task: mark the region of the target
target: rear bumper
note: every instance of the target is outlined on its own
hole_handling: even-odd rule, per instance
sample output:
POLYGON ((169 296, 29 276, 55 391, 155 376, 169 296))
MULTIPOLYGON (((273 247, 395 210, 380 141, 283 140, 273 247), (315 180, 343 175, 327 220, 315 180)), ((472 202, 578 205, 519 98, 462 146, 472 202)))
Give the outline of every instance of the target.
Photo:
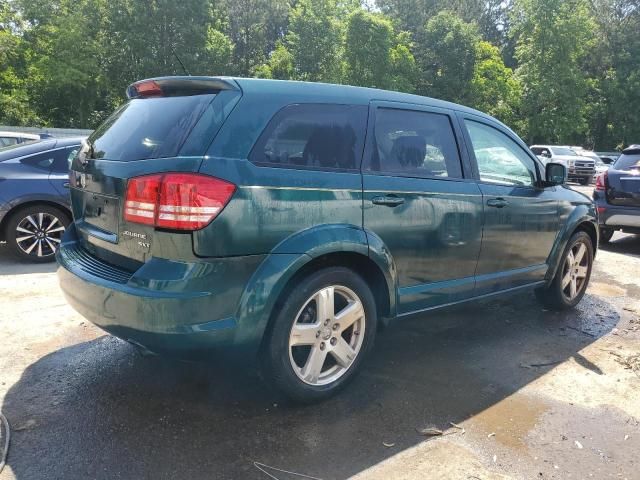
POLYGON ((256 346, 239 344, 237 339, 246 337, 238 334, 238 325, 234 315, 245 285, 261 261, 261 256, 225 258, 208 261, 196 259, 191 263, 173 261, 154 257, 135 272, 127 272, 89 255, 78 243, 74 227, 67 231, 57 254, 59 264, 58 275, 60 286, 69 304, 91 322, 117 337, 141 345, 154 352, 168 353, 187 358, 203 353, 245 353, 249 350, 255 350, 256 346))
POLYGON ((600 198, 596 198, 595 203, 598 210, 598 222, 601 227, 610 227, 616 229, 621 229, 625 227, 634 230, 640 230, 640 207, 617 206, 607 203, 605 199, 600 198))

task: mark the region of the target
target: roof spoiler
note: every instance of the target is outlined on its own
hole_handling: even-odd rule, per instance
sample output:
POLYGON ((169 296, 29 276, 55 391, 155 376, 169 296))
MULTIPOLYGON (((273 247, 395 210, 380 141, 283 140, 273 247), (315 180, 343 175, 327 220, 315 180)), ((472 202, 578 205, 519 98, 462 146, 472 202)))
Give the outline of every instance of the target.
POLYGON ((181 96, 186 96, 217 93, 223 90, 239 90, 237 83, 231 79, 222 77, 186 76, 171 76, 167 77, 158 77, 141 80, 130 85, 126 90, 127 98, 131 99, 138 98, 158 97, 181 96))

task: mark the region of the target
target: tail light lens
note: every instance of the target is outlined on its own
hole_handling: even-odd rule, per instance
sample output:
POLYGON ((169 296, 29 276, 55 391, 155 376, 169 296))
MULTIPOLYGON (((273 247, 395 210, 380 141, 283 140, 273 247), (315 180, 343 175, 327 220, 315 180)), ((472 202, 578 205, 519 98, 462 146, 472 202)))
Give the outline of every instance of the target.
POLYGON ((209 224, 227 204, 235 191, 235 185, 226 181, 205 175, 186 173, 168 173, 164 174, 136 177, 129 180, 125 200, 124 219, 130 222, 152 225, 156 227, 183 230, 198 230, 209 224))
POLYGON ((596 179, 595 190, 598 191, 605 191, 606 189, 607 172, 603 172, 603 173, 597 176, 596 179))

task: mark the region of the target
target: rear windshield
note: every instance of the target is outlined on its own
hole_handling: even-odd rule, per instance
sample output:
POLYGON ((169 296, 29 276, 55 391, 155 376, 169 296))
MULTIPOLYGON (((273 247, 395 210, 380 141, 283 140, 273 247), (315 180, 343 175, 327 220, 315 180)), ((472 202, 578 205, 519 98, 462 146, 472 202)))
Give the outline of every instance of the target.
POLYGON ((127 161, 176 156, 196 123, 215 98, 215 94, 187 96, 133 99, 122 106, 110 117, 89 137, 88 142, 92 149, 91 158, 127 161))
POLYGON ((614 169, 619 170, 625 170, 640 169, 640 152, 636 153, 630 154, 624 154, 620 156, 617 160, 614 165, 614 169))

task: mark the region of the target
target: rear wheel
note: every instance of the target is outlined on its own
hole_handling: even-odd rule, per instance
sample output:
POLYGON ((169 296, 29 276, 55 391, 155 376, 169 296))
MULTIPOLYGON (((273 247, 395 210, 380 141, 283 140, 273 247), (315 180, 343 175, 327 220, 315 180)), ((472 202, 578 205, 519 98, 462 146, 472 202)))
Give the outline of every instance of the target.
POLYGON ((58 208, 43 204, 37 204, 21 208, 12 214, 7 223, 6 240, 14 255, 19 259, 39 263, 49 262, 55 260, 55 253, 61 242, 62 236, 70 223, 69 217, 65 212, 58 208))
POLYGON ((590 236, 582 230, 572 236, 563 254, 562 261, 551 284, 547 287, 536 290, 536 297, 549 309, 559 310, 571 308, 578 304, 584 295, 590 278, 593 261, 593 247, 590 236))
POLYGON ((341 267, 330 267, 314 273, 303 279, 287 294, 286 301, 275 318, 264 348, 266 378, 274 383, 278 389, 295 401, 306 403, 322 400, 332 395, 346 385, 358 371, 367 352, 373 344, 376 331, 376 308, 372 293, 364 280, 351 270, 341 267))
POLYGON ((600 228, 600 239, 601 243, 608 243, 611 239, 614 233, 614 230, 610 228, 600 228))

